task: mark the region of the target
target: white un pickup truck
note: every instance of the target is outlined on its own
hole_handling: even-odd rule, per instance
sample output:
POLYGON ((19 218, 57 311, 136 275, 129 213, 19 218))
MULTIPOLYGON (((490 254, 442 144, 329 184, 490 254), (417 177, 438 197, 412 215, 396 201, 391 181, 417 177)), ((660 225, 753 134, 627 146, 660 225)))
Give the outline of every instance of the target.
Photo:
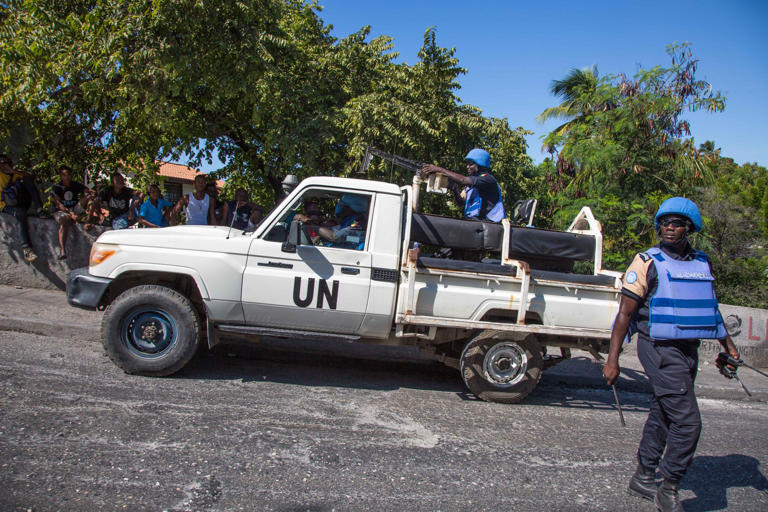
MULTIPOLYGON (((418 213, 421 178, 416 176, 411 187, 358 179, 323 177, 307 178, 250 233, 218 226, 182 226, 159 229, 133 229, 104 232, 93 246, 88 267, 70 272, 67 284, 68 302, 74 306, 105 311, 102 323, 103 343, 111 359, 127 373, 164 377, 186 366, 202 343, 212 348, 226 336, 258 340, 260 336, 345 340, 353 342, 417 346, 421 351, 458 370, 470 391, 483 400, 512 403, 522 400, 536 385, 544 368, 570 356, 571 347, 586 350, 596 357, 607 350, 611 324, 617 311, 621 274, 601 269, 602 238, 599 225, 588 208, 583 209, 566 232, 464 220, 418 213), (571 272, 576 261, 591 261, 593 273, 588 275, 571 272), (463 257, 454 259, 427 255, 451 253, 463 257), (547 354, 547 347, 557 347, 559 354, 547 354)), ((437 190, 432 176, 426 190, 437 190)))

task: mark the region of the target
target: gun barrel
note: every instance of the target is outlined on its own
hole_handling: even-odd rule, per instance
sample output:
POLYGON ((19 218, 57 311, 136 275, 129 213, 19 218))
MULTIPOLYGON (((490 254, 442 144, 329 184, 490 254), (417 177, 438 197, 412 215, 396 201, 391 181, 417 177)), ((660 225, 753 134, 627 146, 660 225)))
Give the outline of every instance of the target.
POLYGON ((423 163, 385 152, 372 146, 368 146, 366 152, 360 172, 366 172, 370 164, 371 156, 377 156, 383 159, 391 162, 395 165, 415 173, 419 174, 423 163))
POLYGON ((763 376, 768 377, 768 374, 752 366, 742 362, 742 365, 754 371, 763 376))
POLYGON ((752 393, 748 390, 742 381, 737 374, 734 374, 734 377, 739 383, 745 392, 749 397, 752 397, 752 393))

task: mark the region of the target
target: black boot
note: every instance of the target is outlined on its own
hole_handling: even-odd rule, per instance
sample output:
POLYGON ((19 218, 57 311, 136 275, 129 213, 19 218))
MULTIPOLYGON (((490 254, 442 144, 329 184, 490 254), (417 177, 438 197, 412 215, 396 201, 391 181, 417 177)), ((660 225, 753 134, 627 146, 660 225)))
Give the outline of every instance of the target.
POLYGON ((629 483, 628 491, 631 495, 652 501, 656 495, 657 489, 655 482, 655 470, 652 468, 648 468, 639 463, 638 466, 629 483))
POLYGON ((665 512, 682 512, 683 510, 679 500, 678 491, 679 482, 665 478, 664 479, 656 494, 654 502, 658 510, 665 512))

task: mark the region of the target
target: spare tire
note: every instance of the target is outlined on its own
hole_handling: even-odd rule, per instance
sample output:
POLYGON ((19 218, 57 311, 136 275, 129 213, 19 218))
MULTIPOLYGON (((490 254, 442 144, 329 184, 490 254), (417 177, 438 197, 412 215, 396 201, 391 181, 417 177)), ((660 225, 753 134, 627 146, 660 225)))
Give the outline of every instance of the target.
POLYGON ((472 393, 482 400, 503 403, 517 403, 524 399, 536 386, 540 380, 542 369, 541 348, 535 336, 531 334, 522 340, 512 340, 509 333, 502 331, 485 331, 467 343, 460 357, 460 372, 466 385, 472 393))

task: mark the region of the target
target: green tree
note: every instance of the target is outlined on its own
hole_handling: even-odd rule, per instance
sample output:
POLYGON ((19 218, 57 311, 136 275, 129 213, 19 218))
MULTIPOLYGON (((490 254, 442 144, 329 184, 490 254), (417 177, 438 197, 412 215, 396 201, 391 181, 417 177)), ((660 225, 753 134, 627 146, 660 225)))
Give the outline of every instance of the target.
POLYGON ((608 218, 618 213, 617 222, 604 222, 607 254, 604 259, 619 268, 627 264, 633 254, 655 242, 655 235, 650 220, 662 200, 673 195, 691 196, 694 188, 713 183, 714 179, 709 163, 713 157, 695 148, 690 135, 690 126, 683 116, 684 112, 702 110, 716 112, 724 109, 725 98, 696 76, 697 63, 687 45, 674 45, 667 48, 673 64, 667 68, 658 66, 648 70, 641 70, 631 79, 624 75, 608 76, 599 79, 595 87, 581 87, 570 103, 581 106, 581 115, 564 130, 554 131, 545 136, 545 144, 557 150, 557 164, 550 180, 550 193, 553 197, 551 210, 556 226, 561 227, 587 198, 598 215, 608 218))
POLYGON ((525 181, 516 178, 530 166, 521 129, 512 130, 505 120, 484 118, 478 109, 460 103, 456 78, 464 72, 451 51, 438 47, 434 31, 428 31, 416 65, 396 64, 388 36, 369 40, 367 27, 339 41, 331 36, 315 3, 301 0, 261 0, 209 2, 190 0, 94 0, 87 2, 38 2, 18 0, 3 4, 0 19, 0 119, 6 144, 14 143, 23 166, 33 167, 51 177, 62 160, 78 168, 98 169, 123 166, 140 175, 153 175, 155 158, 186 159, 193 167, 219 154, 225 164, 215 175, 233 185, 244 185, 266 204, 279 193, 283 175, 350 174, 357 166, 365 146, 369 143, 422 160, 459 163, 463 152, 475 145, 487 146, 501 166, 510 194, 523 193, 525 181))
POLYGON ((705 228, 696 238, 696 245, 709 254, 717 281, 718 297, 722 302, 762 308, 768 307, 768 171, 765 167, 750 163, 738 165, 731 158, 721 157, 721 149, 716 147, 714 141, 707 141, 698 148, 709 157, 708 166, 716 180, 714 186, 697 189, 695 197, 704 218, 705 228))
MULTIPOLYGON (((492 169, 503 191, 508 207, 516 198, 527 197, 532 192, 529 177, 532 167, 524 135, 531 133, 521 128, 512 129, 506 119, 484 117, 479 108, 462 104, 457 94, 459 87, 458 78, 466 72, 455 56, 455 48, 447 49, 437 45, 435 31, 430 28, 425 32, 423 45, 418 54, 419 61, 412 66, 390 62, 382 64, 381 72, 371 90, 354 98, 345 106, 344 127, 349 143, 349 153, 353 157, 349 171, 356 169, 368 144, 415 160, 434 163, 462 172, 466 169, 463 157, 471 147, 483 147, 491 153, 492 169)), ((410 184, 412 176, 386 162, 375 160, 369 169, 369 177, 410 184)), ((458 214, 458 209, 441 198, 424 198, 430 211, 458 214)))
POLYGON ((3 10, 2 29, 6 37, 0 41, 0 105, 16 119, 2 119, 29 126, 33 143, 24 148, 24 160, 51 174, 61 159, 81 168, 102 163, 127 166, 138 172, 152 168, 156 157, 190 154, 193 163, 209 157, 222 138, 246 145, 248 137, 240 138, 244 116, 258 116, 264 112, 252 95, 255 84, 262 84, 269 69, 293 62, 305 40, 323 36, 296 21, 306 17, 308 26, 319 26, 311 6, 296 2, 265 0, 209 2, 159 0, 155 1, 99 0, 92 2, 12 2, 3 10), (209 142, 198 149, 201 138, 209 142))
MULTIPOLYGON (((711 187, 699 190, 696 199, 705 221, 705 229, 696 236, 695 244, 709 255, 717 282, 718 298, 721 302, 738 305, 764 308, 768 307, 768 237, 760 228, 761 219, 756 208, 748 204, 749 198, 734 194, 721 187, 711 187)), ((761 169, 766 175, 766 168, 761 169)))

